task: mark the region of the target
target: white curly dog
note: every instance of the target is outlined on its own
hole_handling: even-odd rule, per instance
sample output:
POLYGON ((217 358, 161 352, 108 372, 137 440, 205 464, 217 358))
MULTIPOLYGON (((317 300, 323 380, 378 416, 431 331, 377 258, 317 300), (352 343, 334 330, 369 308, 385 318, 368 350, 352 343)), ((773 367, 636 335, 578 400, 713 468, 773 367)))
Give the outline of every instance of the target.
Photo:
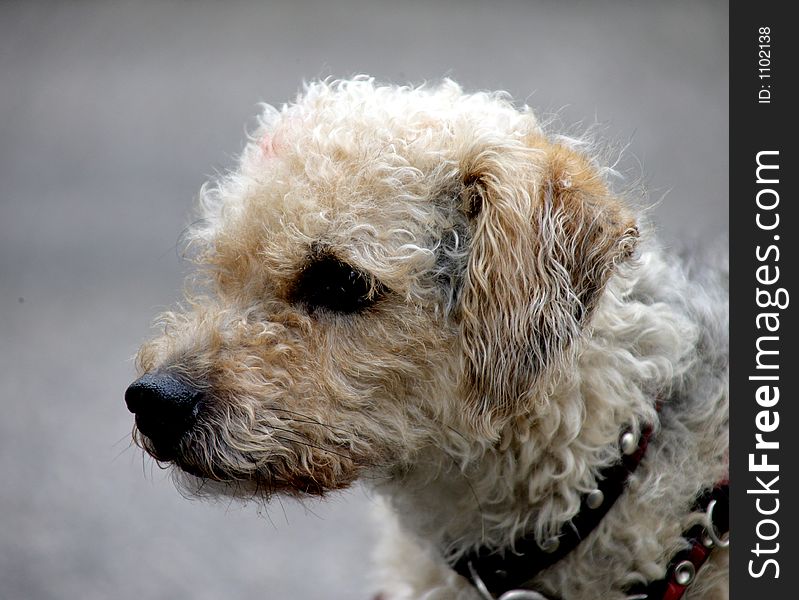
POLYGON ((292 105, 266 109, 235 171, 203 190, 200 219, 188 236, 198 267, 184 308, 161 316, 162 332, 138 352, 139 379, 126 392, 127 405, 136 416, 135 439, 157 460, 174 465, 180 485, 192 493, 268 498, 273 494, 320 495, 362 480, 385 499, 380 520, 386 532, 378 553, 379 597, 386 599, 520 599, 725 598, 727 594, 727 501, 728 393, 726 268, 692 266, 662 251, 630 202, 608 187, 608 170, 589 145, 548 132, 527 107, 517 109, 504 93, 465 93, 451 80, 431 88, 380 86, 364 76, 350 81, 312 83, 292 105))

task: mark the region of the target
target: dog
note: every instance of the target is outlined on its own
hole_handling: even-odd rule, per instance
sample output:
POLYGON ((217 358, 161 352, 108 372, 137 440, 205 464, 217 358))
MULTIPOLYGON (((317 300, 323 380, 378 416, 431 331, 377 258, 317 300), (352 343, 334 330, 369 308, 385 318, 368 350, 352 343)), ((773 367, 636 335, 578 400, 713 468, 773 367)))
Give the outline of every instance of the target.
POLYGON ((382 499, 378 521, 384 530, 375 573, 380 599, 520 599, 727 598, 728 361, 726 267, 693 263, 661 249, 640 209, 608 184, 612 174, 589 143, 549 132, 528 107, 518 107, 504 93, 466 93, 452 80, 430 88, 381 85, 364 76, 353 80, 309 83, 296 101, 279 110, 266 106, 235 170, 202 189, 200 218, 187 235, 187 250, 198 265, 183 307, 159 317, 160 334, 142 346, 136 358, 140 377, 126 390, 126 404, 135 417, 134 440, 159 462, 173 465, 177 483, 189 493, 267 499, 274 495, 321 496, 362 481, 382 499))

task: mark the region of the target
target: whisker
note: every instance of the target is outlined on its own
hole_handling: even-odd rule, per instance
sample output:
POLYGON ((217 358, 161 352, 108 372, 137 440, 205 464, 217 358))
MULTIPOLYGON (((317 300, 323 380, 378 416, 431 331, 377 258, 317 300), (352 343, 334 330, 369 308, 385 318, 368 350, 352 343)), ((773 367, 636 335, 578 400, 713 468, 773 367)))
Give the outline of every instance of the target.
MULTIPOLYGON (((118 454, 114 456, 114 457, 111 462, 115 462, 125 453, 129 451, 133 448, 135 447, 135 445, 132 440, 129 439, 129 442, 127 447, 120 450, 118 454)), ((122 440, 121 440, 115 444, 114 443, 115 446, 119 444, 122 440)))
POLYGON ((280 497, 281 496, 276 496, 276 498, 282 510, 286 524, 290 525, 287 513, 280 497))
POLYGON ((322 517, 314 511, 308 507, 306 502, 304 500, 300 500, 300 504, 307 516, 308 512, 309 513, 318 519, 322 520, 322 517))
POLYGON ((112 448, 127 440, 129 445, 128 447, 133 444, 131 435, 132 434, 128 433, 124 435, 118 440, 112 444, 112 448))
MULTIPOLYGON (((336 451, 320 446, 311 443, 303 440, 290 438, 282 436, 274 435, 275 439, 292 443, 297 443, 303 445, 336 455, 346 459, 352 461, 352 457, 336 451)), ((294 434, 295 433, 291 430, 272 427, 272 429, 294 434)))
POLYGON ((271 516, 266 505, 262 505, 264 515, 271 525, 274 530, 278 532, 278 529, 271 516))
POLYGON ((329 429, 332 431, 337 431, 349 435, 353 435, 352 431, 332 426, 305 414, 281 408, 276 408, 272 407, 270 410, 278 412, 283 412, 288 414, 295 415, 302 418, 291 418, 286 420, 316 424, 329 429))

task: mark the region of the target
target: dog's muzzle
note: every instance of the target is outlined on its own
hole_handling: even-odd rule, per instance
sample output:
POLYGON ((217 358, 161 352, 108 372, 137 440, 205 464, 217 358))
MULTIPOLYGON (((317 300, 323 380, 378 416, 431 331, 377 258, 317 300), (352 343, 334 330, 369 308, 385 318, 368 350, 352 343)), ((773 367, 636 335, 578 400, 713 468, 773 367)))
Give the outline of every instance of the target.
POLYGON ((181 440, 195 422, 203 394, 185 382, 167 373, 147 373, 128 386, 125 395, 126 404, 130 412, 135 414, 136 425, 139 431, 150 440, 156 458, 160 460, 169 460, 173 459, 181 440))

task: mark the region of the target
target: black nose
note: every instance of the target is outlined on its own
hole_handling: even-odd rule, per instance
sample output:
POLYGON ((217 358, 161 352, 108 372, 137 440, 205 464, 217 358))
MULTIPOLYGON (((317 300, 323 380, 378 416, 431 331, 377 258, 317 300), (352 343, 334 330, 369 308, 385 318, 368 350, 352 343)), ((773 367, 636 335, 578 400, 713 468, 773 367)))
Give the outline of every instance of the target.
POLYGON ((125 398, 128 409, 135 414, 137 427, 152 443, 158 459, 169 460, 186 432, 192 427, 197 415, 202 393, 178 378, 165 373, 150 373, 143 376, 131 384, 126 391, 125 398))

